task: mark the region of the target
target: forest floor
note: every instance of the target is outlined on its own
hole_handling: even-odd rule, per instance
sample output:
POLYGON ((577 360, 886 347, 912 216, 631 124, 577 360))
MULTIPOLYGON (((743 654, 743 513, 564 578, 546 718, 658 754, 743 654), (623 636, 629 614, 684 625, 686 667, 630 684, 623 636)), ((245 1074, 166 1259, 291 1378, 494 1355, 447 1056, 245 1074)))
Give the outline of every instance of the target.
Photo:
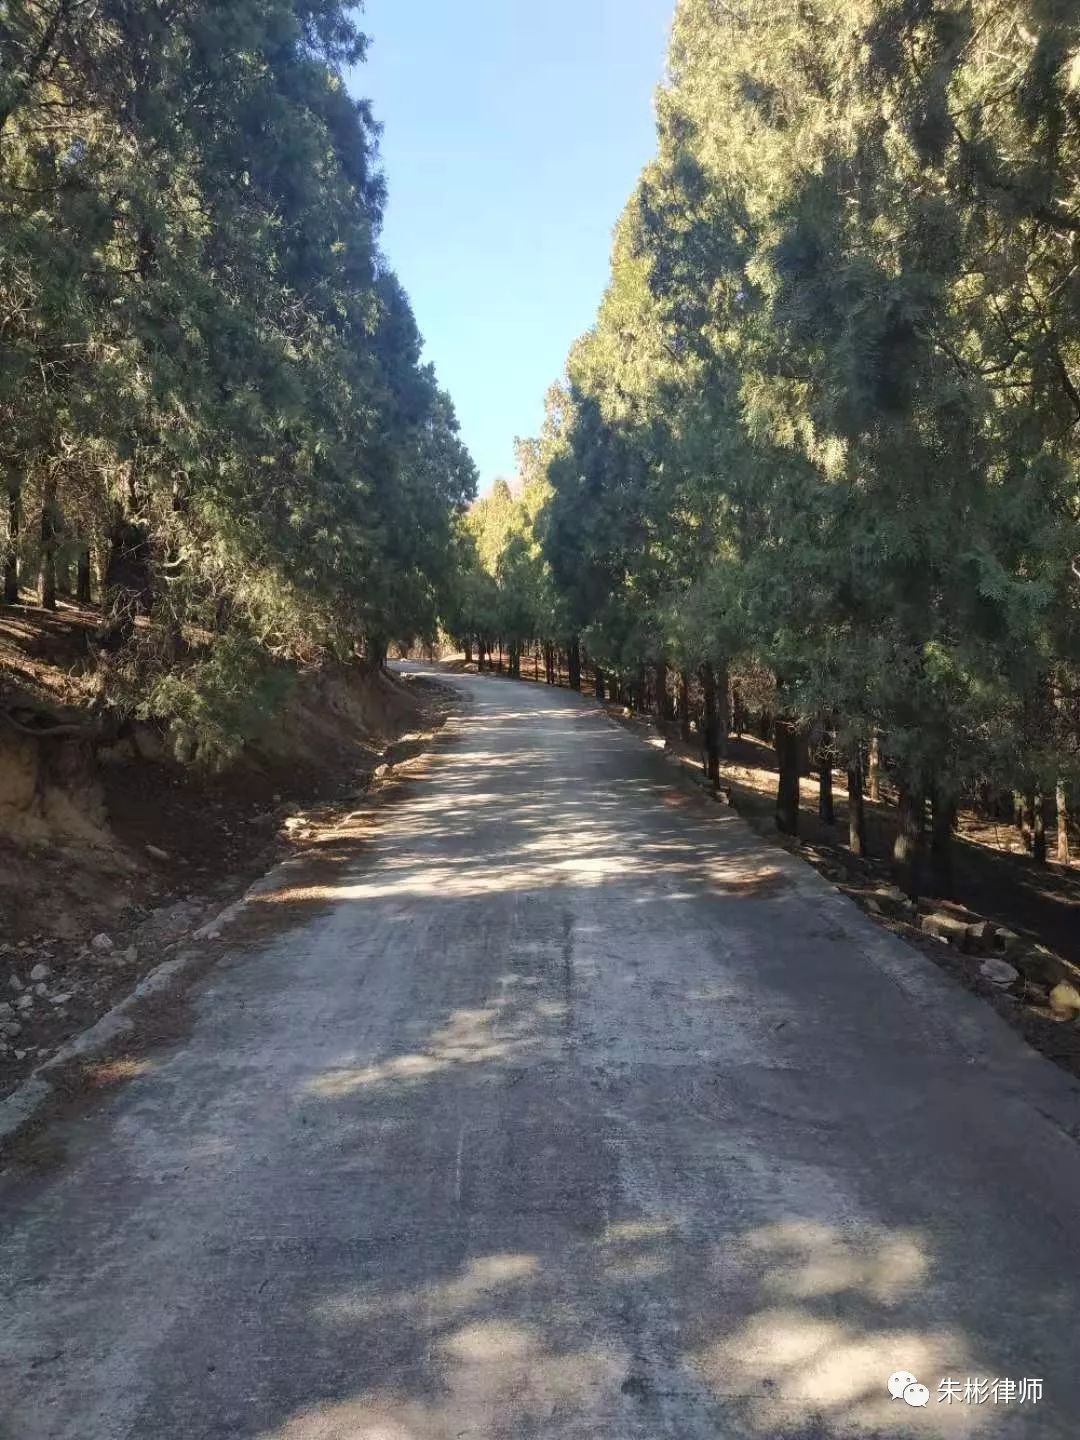
MULTIPOLYGON (((453 699, 448 691, 421 678, 338 669, 302 675, 277 732, 275 753, 255 753, 223 775, 187 768, 130 741, 99 750, 97 772, 107 823, 98 835, 58 834, 33 844, 0 832, 0 1023, 18 1032, 0 1035, 0 1095, 9 1092, 35 1067, 103 1014, 206 921, 282 858, 309 852, 345 801, 367 794, 376 765, 404 760, 444 720, 453 699)), ((95 611, 64 604, 55 616, 30 607, 0 607, 0 697, 29 696, 76 713, 90 702, 92 682, 82 665, 88 633, 99 622, 95 611)))
MULTIPOLYGON (((885 898, 894 890, 890 858, 896 827, 895 795, 886 779, 878 802, 864 801, 869 854, 861 860, 847 848, 847 791, 842 771, 834 774, 835 825, 827 825, 819 819, 817 774, 800 780, 800 837, 782 836, 775 828, 777 765, 773 748, 753 736, 729 737, 721 769, 722 788, 739 814, 768 842, 799 855, 884 926, 916 946, 957 981, 986 1000, 1037 1049, 1071 1073, 1080 1077, 1080 1021, 1056 1014, 1048 1002, 1048 991, 1061 978, 1080 984, 1080 866, 1051 860, 1039 867, 1026 852, 1016 828, 961 809, 955 837, 954 891, 948 899, 922 901, 919 915, 906 915, 885 898), (987 954, 950 944, 924 931, 918 923, 926 912, 943 912, 972 924, 985 919, 1017 938, 1009 960, 1022 971, 1018 985, 1002 990, 984 979, 979 969, 987 954)), ((660 744, 690 771, 701 770, 701 743, 681 741, 677 727, 608 702, 605 707, 613 719, 660 744)), ((536 684, 531 668, 523 665, 522 680, 536 684)), ((452 663, 454 668, 475 671, 475 664, 452 663)), ((1053 853, 1054 832, 1047 837, 1053 853)))

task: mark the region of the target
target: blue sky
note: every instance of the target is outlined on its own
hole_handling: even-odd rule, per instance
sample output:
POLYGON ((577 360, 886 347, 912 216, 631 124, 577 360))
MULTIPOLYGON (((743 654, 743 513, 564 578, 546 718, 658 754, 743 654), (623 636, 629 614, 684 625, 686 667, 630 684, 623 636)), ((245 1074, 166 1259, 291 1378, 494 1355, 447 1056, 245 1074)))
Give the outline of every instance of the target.
POLYGON ((369 97, 384 128, 380 149, 390 191, 382 246, 408 292, 441 384, 451 393, 484 489, 499 474, 513 474, 513 437, 539 433, 545 390, 561 374, 571 342, 592 323, 607 278, 612 228, 655 144, 652 95, 662 75, 673 0, 365 0, 362 25, 372 39, 368 62, 349 77, 352 92, 369 97))

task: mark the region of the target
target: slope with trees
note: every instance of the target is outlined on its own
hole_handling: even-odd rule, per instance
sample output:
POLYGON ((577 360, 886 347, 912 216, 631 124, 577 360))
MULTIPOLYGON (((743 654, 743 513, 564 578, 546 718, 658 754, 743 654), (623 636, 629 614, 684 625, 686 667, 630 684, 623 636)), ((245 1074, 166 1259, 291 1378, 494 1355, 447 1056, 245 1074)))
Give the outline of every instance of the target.
POLYGON ((385 187, 376 162, 377 127, 366 104, 349 98, 342 72, 363 58, 365 40, 343 0, 248 0, 223 6, 204 0, 13 0, 0 17, 0 412, 5 490, 4 599, 16 604, 31 585, 47 610, 62 592, 102 605, 102 620, 90 664, 100 673, 103 708, 168 721, 187 749, 213 758, 244 736, 212 721, 241 694, 252 713, 271 702, 279 663, 361 654, 378 663, 392 641, 433 633, 455 561, 454 524, 476 487, 450 403, 420 356, 420 339, 406 296, 377 249, 385 187))

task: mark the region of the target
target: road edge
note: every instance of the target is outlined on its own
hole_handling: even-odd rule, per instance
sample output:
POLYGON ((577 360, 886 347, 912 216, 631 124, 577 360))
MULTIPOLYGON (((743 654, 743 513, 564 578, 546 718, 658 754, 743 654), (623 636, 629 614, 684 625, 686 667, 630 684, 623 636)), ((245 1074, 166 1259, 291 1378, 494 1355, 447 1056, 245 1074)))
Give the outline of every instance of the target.
MULTIPOLYGON (((279 862, 193 932, 181 950, 146 973, 128 994, 34 1069, 14 1090, 0 1100, 0 1161, 4 1160, 3 1150, 39 1118, 47 1105, 60 1093, 53 1083, 73 1063, 102 1056, 117 1039, 135 1032, 137 1010, 145 1001, 172 989, 178 991, 201 970, 212 969, 226 953, 225 946, 210 955, 205 947, 225 939, 225 930, 243 916, 248 907, 276 891, 288 888, 293 873, 307 865, 307 853, 303 850, 279 862), (203 942, 199 949, 192 942, 203 942)), ((393 793, 394 765, 388 758, 409 736, 395 738, 379 752, 380 761, 364 794, 365 802, 374 800, 377 809, 387 802, 381 791, 393 793)), ((425 742, 418 758, 428 758, 439 743, 453 735, 468 704, 468 695, 454 686, 462 708, 446 715, 440 726, 415 736, 425 742)))

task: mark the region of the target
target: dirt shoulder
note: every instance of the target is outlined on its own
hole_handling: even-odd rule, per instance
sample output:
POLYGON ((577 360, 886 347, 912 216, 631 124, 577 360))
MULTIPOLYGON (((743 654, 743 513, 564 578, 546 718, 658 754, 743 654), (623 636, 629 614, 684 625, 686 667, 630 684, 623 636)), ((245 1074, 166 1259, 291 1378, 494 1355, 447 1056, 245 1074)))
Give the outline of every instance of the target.
MULTIPOLYGON (((239 897, 255 879, 288 859, 298 865, 297 882, 365 844, 371 810, 393 795, 395 780, 420 756, 461 698, 449 688, 421 677, 339 668, 305 677, 277 728, 274 746, 223 775, 202 774, 170 761, 144 734, 98 751, 95 777, 105 823, 91 830, 58 831, 29 843, 0 835, 0 1095, 7 1094, 120 1001, 153 969, 176 955, 211 918, 239 897)), ((57 696, 56 665, 32 656, 39 688, 57 696)))
MULTIPOLYGON (((954 890, 948 899, 928 898, 914 904, 896 888, 889 860, 895 823, 895 807, 885 795, 876 805, 866 801, 870 855, 859 859, 847 847, 847 792, 839 773, 834 776, 835 824, 827 825, 817 816, 817 778, 804 778, 800 791, 800 837, 781 836, 775 825, 776 770, 770 748, 750 737, 730 738, 722 769, 721 801, 731 804, 765 841, 800 856, 882 926, 922 951, 958 983, 987 1002, 1036 1049, 1074 1076, 1080 1077, 1080 1028, 1075 1011, 1061 1011, 1050 1000, 1056 986, 1063 984, 1080 993, 1080 939, 1075 922, 1080 879, 1073 867, 1054 865, 1039 867, 1012 848, 994 848, 977 816, 962 814, 957 837, 954 890)), ((618 714, 619 722, 647 730, 685 770, 700 775, 700 753, 653 723, 618 714)))

